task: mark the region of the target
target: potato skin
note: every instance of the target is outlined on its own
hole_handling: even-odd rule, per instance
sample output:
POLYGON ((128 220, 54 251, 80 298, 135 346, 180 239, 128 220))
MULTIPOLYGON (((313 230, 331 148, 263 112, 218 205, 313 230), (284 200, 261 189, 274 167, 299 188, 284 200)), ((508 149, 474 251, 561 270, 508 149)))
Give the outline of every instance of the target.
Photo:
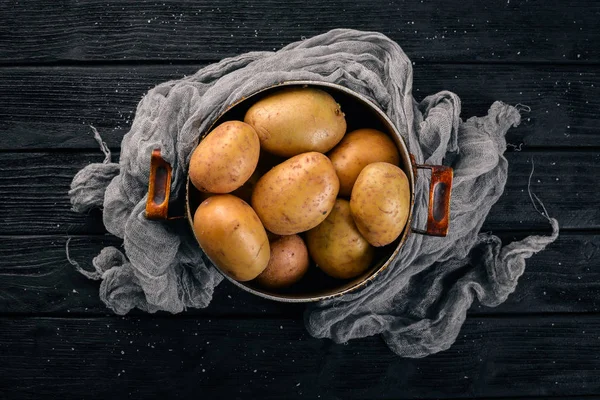
POLYGON ((332 209, 339 190, 339 182, 331 161, 325 155, 315 152, 309 152, 295 156, 276 166, 260 178, 256 185, 252 194, 252 206, 262 221, 265 228, 275 234, 282 235, 291 235, 308 230, 316 226, 325 219, 332 209))
POLYGON ((374 249, 361 234, 358 230, 351 215, 349 202, 344 199, 338 198, 332 211, 325 221, 306 233, 306 237, 309 253, 320 269, 332 277, 342 279, 348 279, 356 277, 368 269, 374 257, 374 249))
POLYGON ((270 243, 271 254, 267 268, 254 280, 261 286, 270 289, 279 289, 288 287, 299 281, 307 271, 309 267, 309 260, 308 251, 304 242, 300 236, 296 235, 291 235, 287 236, 283 236, 270 243))
MULTIPOLYGON (((235 195, 250 204, 253 190, 260 177, 271 168, 277 164, 273 164, 276 160, 270 159, 271 155, 265 152, 260 158, 256 168, 248 180, 240 187, 229 193, 235 195), (263 155, 267 155, 267 157, 262 157, 263 155)), ((199 191, 195 191, 194 194, 202 201, 219 193, 212 193, 199 191)), ((279 163, 285 160, 278 157, 279 163)))
POLYGON ((229 193, 242 186, 250 177, 257 166, 260 150, 260 142, 254 128, 240 121, 228 121, 219 125, 213 130, 201 141, 192 154, 189 167, 189 175, 192 183, 199 191, 214 193, 229 193))
POLYGON ((226 194, 218 194, 210 197, 201 203, 194 214, 194 231, 200 245, 210 259, 226 274, 239 281, 248 281, 254 279, 266 268, 269 261, 270 253, 269 243, 266 232, 258 217, 251 207, 244 201, 232 195, 226 194))
POLYGON ((280 156, 291 157, 301 153, 314 151, 325 153, 334 147, 342 138, 346 130, 345 116, 332 96, 320 89, 305 87, 293 87, 282 89, 266 96, 251 106, 244 117, 244 121, 254 127, 259 137, 263 149, 280 156))
POLYGON ((369 164, 376 162, 387 162, 397 166, 400 160, 398 151, 396 145, 389 136, 382 132, 374 129, 358 129, 345 135, 341 141, 328 155, 333 164, 340 181, 340 196, 350 196, 354 184, 362 169, 369 164))
POLYGON ((410 210, 410 186, 406 174, 397 166, 383 162, 368 164, 361 172, 356 181, 351 194, 350 205, 352 216, 358 229, 369 243, 377 247, 386 245, 394 241, 402 232, 407 221, 410 210))

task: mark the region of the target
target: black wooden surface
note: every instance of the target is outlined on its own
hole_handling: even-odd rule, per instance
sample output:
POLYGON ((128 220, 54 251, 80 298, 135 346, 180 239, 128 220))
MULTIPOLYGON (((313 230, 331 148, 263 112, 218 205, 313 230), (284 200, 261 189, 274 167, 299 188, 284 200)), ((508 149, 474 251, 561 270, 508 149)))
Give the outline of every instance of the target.
POLYGON ((319 2, 262 0, 258 1, 91 1, 0 1, 0 323, 0 399, 177 398, 465 399, 600 399, 600 201, 597 196, 600 179, 600 3, 592 1, 430 1, 422 0, 357 2, 349 0, 319 2), (118 157, 119 142, 131 123, 139 97, 153 85, 188 74, 220 58, 252 50, 272 50, 337 26, 382 31, 400 44, 414 62, 414 95, 418 100, 444 88, 456 92, 463 101, 463 118, 484 114, 494 99, 531 106, 521 125, 508 133, 509 178, 504 194, 492 210, 483 229, 498 234, 506 244, 532 233, 548 234, 548 225, 531 207, 526 186, 533 161, 537 167, 531 186, 561 224, 561 237, 545 251, 531 258, 515 293, 497 309, 474 305, 455 345, 448 351, 416 361, 393 356, 379 337, 366 338, 343 345, 309 337, 302 325, 303 306, 282 304, 257 298, 223 282, 209 307, 177 315, 132 313, 126 317, 113 316, 98 299, 98 283, 84 279, 65 259, 65 243, 71 237, 71 255, 85 265, 105 245, 121 245, 118 239, 105 234, 99 211, 81 215, 70 212, 66 191, 76 170, 102 158, 88 126, 94 124, 118 157))

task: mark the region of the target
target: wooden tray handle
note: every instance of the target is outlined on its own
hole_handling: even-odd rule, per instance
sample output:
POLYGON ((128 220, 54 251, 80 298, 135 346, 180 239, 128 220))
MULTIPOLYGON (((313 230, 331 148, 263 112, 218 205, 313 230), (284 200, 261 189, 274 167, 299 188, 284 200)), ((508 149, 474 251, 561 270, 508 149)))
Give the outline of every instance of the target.
POLYGON ((172 169, 171 165, 162 158, 160 149, 154 149, 151 155, 149 184, 148 189, 148 194, 145 211, 146 218, 153 220, 166 220, 168 217, 168 210, 170 193, 172 169))
POLYGON ((431 169, 431 179, 429 193, 429 201, 428 208, 427 225, 425 230, 421 230, 412 228, 413 232, 425 235, 442 237, 447 235, 449 227, 450 201, 452 188, 453 174, 453 169, 446 166, 421 165, 417 164, 416 169, 431 169))

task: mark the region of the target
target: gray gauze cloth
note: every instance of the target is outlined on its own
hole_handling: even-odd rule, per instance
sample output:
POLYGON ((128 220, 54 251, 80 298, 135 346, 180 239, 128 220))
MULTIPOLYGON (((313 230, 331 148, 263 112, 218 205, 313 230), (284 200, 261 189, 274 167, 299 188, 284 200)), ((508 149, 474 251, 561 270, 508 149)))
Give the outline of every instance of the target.
MULTIPOLYGON (((453 343, 475 296, 486 306, 501 304, 515 288, 518 279, 524 271, 525 260, 558 238, 558 222, 544 214, 552 226, 552 236, 532 236, 502 247, 499 237, 479 232, 486 216, 503 191, 507 177, 505 132, 520 122, 518 109, 496 101, 485 117, 460 120, 460 101, 456 94, 445 91, 432 95, 417 104, 412 95, 412 67, 410 61, 398 45, 382 34, 343 29, 336 29, 321 35, 289 45, 276 52, 254 52, 223 60, 182 79, 162 83, 148 92, 139 103, 131 129, 123 138, 119 164, 107 162, 88 165, 75 176, 69 193, 74 211, 85 212, 94 207, 103 207, 103 221, 108 231, 124 240, 124 254, 116 247, 107 247, 93 260, 94 272, 80 270, 92 279, 101 279, 100 298, 116 314, 124 314, 136 307, 147 312, 166 311, 177 314, 189 307, 206 307, 222 277, 198 247, 184 221, 149 221, 144 216, 148 187, 150 156, 153 149, 160 148, 163 156, 173 167, 171 196, 175 199, 184 195, 188 161, 202 131, 230 105, 262 88, 290 80, 311 80, 337 83, 364 95, 380 106, 397 127, 418 163, 451 165, 454 169, 450 232, 447 237, 441 238, 411 234, 393 263, 370 284, 360 290, 335 299, 313 304, 306 309, 305 322, 310 335, 340 342, 381 333, 394 353, 408 357, 420 357, 446 349, 453 343)), ((424 177, 416 181, 415 226, 424 227, 429 183, 424 177)))

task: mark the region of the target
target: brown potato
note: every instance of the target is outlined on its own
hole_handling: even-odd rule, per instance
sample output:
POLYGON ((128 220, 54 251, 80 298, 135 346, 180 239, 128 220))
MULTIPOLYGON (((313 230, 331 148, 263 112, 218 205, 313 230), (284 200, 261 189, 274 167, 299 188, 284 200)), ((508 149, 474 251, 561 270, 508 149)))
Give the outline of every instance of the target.
POLYGON ((306 237, 309 253, 319 268, 332 277, 342 279, 354 278, 368 269, 374 257, 374 249, 361 234, 358 230, 351 215, 349 202, 344 199, 337 199, 334 208, 327 218, 320 224, 306 233, 306 237))
MULTIPOLYGON (((234 195, 249 203, 251 202, 251 198, 254 187, 260 178, 263 174, 275 165, 268 164, 274 162, 268 156, 264 162, 261 155, 257 166, 253 173, 247 181, 240 187, 231 192, 230 194, 234 195)), ((200 202, 208 198, 217 194, 218 193, 212 193, 197 191, 193 194, 200 200, 200 202)))
POLYGON ((261 172, 257 168, 247 181, 240 187, 232 192, 230 193, 236 196, 249 203, 251 202, 251 198, 254 187, 260 178, 261 176, 261 172))
POLYGON ((297 235, 291 235, 287 236, 283 236, 270 243, 271 255, 267 267, 255 280, 260 286, 271 289, 279 289, 288 287, 297 282, 304 276, 308 269, 309 265, 309 259, 308 252, 303 240, 297 235))
POLYGON ((251 106, 243 120, 254 127, 259 137, 263 149, 280 156, 289 157, 306 152, 315 151, 325 153, 334 147, 342 138, 346 130, 346 121, 340 107, 329 93, 319 89, 304 87, 292 87, 279 90, 261 99, 251 106))
POLYGON ((342 140, 328 155, 333 164, 340 181, 340 196, 350 196, 354 184, 362 169, 369 164, 376 162, 387 162, 395 165, 399 165, 399 154, 396 146, 390 137, 383 132, 373 129, 358 129, 345 135, 342 140))
POLYGON ((201 141, 192 154, 189 166, 189 172, 190 180, 197 189, 203 192, 218 193, 229 193, 242 186, 250 177, 257 166, 260 150, 260 143, 254 128, 240 121, 229 121, 221 124, 214 129, 201 141))
POLYGON ((252 196, 252 205, 267 230, 279 235, 290 235, 311 229, 323 221, 332 209, 339 189, 339 182, 331 161, 325 155, 315 152, 310 152, 295 156, 276 166, 260 178, 255 187, 252 196))
POLYGON ((368 242, 374 246, 384 246, 394 241, 402 232, 406 224, 410 210, 410 186, 406 174, 397 166, 383 162, 378 162, 367 165, 361 172, 356 181, 351 194, 350 205, 352 216, 358 229, 368 242))
POLYGON ((194 233, 201 247, 210 259, 226 274, 239 281, 248 281, 254 279, 266 268, 269 261, 270 253, 269 241, 265 230, 254 210, 244 201, 232 195, 225 194, 211 196, 201 203, 194 214, 194 233))

